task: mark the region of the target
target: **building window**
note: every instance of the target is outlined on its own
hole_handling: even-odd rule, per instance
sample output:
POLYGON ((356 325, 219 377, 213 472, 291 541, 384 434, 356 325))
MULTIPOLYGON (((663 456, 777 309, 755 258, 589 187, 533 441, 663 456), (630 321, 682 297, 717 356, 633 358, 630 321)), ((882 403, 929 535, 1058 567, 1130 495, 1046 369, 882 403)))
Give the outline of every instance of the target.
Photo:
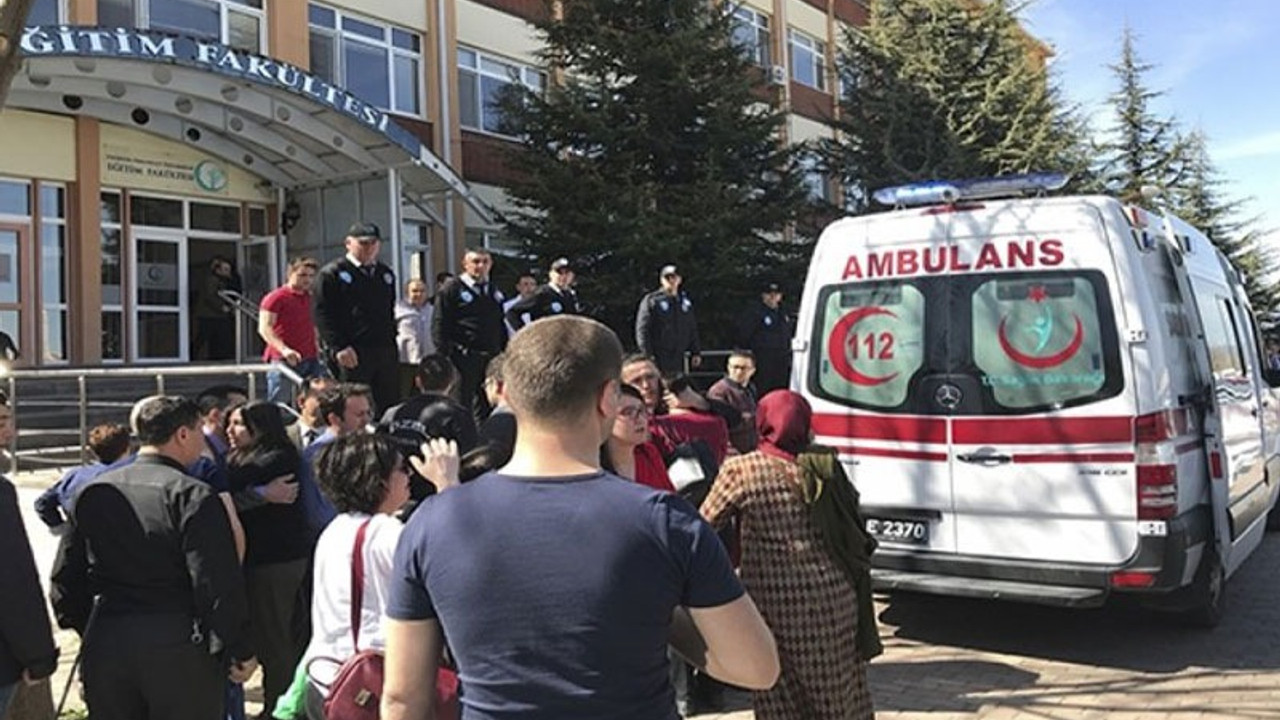
POLYGON ((107 27, 138 27, 215 40, 237 49, 255 53, 265 53, 265 13, 263 0, 97 0, 98 24, 107 27))
POLYGON ((359 17, 317 4, 310 4, 309 13, 311 71, 365 101, 381 108, 412 115, 421 115, 423 106, 423 77, 422 36, 412 31, 359 17))
POLYGON ((742 49, 748 58, 757 65, 768 68, 771 64, 769 17, 746 7, 740 6, 732 12, 732 39, 735 45, 742 49))
POLYGON ((808 191, 809 199, 816 201, 829 202, 831 198, 830 183, 826 175, 822 172, 818 158, 809 154, 800 160, 800 166, 802 170, 802 180, 808 191))
POLYGON ((35 0, 31 6, 27 19, 26 26, 56 25, 62 22, 61 4, 60 0, 35 0))
POLYGON ((101 263, 102 309, 101 319, 102 329, 102 356, 104 361, 123 361, 124 355, 123 261, 122 250, 123 233, 122 224, 122 199, 119 192, 105 191, 100 196, 101 237, 102 243, 101 263))
POLYGON ((791 75, 793 81, 820 90, 826 90, 825 65, 825 43, 810 36, 793 29, 789 31, 789 39, 791 75))
POLYGON ((41 183, 39 187, 40 235, 39 277, 42 312, 41 317, 41 346, 43 354, 42 361, 48 364, 69 361, 68 330, 66 194, 65 188, 59 185, 41 183))
POLYGON ((498 254, 510 257, 522 257, 526 255, 520 242, 500 231, 475 228, 467 228, 465 232, 466 247, 482 247, 494 254, 498 254))
POLYGON ((530 90, 541 93, 545 84, 545 74, 535 68, 492 56, 475 50, 458 47, 458 72, 460 124, 466 128, 501 134, 510 134, 504 127, 504 121, 497 103, 504 89, 513 83, 520 83, 530 90))

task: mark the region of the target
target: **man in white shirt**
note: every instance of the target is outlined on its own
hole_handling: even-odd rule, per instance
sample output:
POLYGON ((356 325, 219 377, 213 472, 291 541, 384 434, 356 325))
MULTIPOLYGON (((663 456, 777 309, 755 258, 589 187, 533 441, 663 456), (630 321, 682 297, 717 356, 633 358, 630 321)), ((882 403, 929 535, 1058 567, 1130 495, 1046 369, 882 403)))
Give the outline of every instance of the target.
MULTIPOLYGON (((505 318, 513 306, 519 302, 532 298, 538 288, 536 278, 532 271, 521 273, 516 284, 517 296, 506 301, 503 305, 503 313, 505 318)), ((508 336, 513 335, 517 328, 508 318, 506 325, 508 336)), ((526 313, 520 325, 531 321, 526 313)))
POLYGON ((405 399, 414 395, 413 380, 420 362, 424 356, 435 354, 435 344, 431 335, 431 327, 434 309, 430 302, 426 283, 420 279, 412 279, 406 285, 406 297, 398 301, 395 308, 396 338, 399 357, 399 372, 400 396, 405 399))

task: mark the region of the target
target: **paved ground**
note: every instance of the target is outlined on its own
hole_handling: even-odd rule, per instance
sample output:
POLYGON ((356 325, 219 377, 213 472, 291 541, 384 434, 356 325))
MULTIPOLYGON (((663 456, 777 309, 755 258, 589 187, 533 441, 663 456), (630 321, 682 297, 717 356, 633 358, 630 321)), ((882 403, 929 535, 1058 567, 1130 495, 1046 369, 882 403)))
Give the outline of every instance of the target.
MULTIPOLYGON (((898 595, 877 604, 887 652, 871 664, 871 682, 880 720, 975 718, 1037 720, 1101 718, 1120 720, 1198 720, 1203 718, 1280 719, 1280 534, 1272 534, 1230 583, 1228 618, 1214 631, 1189 629, 1136 607, 1121 605, 1090 611, 1067 611, 1033 606, 898 595)), ((19 477, 21 500, 37 557, 46 574, 57 544, 29 510, 41 480, 19 477)), ((747 720, 752 717, 748 696, 738 695, 732 712, 699 716, 701 720, 747 720)), ((74 635, 60 634, 64 665, 54 684, 59 690, 74 651, 74 635)))

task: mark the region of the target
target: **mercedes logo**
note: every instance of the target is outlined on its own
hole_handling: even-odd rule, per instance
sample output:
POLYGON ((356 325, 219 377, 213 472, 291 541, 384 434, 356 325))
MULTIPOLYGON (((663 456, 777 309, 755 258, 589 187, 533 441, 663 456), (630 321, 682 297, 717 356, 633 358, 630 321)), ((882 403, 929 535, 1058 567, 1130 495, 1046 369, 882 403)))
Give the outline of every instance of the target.
POLYGON ((943 384, 936 389, 935 394, 935 401, 944 408, 953 409, 959 405, 963 396, 961 391, 957 386, 950 384, 943 384))

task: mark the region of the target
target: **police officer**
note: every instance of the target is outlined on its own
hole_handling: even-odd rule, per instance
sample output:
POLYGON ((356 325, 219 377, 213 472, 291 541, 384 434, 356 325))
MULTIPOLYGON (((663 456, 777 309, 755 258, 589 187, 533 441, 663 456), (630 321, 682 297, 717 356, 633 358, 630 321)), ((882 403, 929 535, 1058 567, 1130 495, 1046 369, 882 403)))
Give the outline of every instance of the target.
POLYGON ((562 257, 552 263, 549 274, 549 282, 541 287, 530 297, 522 298, 509 306, 506 315, 506 320, 516 332, 526 324, 525 316, 529 323, 545 317, 563 314, 583 314, 577 294, 572 287, 575 277, 575 272, 569 260, 562 257))
POLYGON ((463 272, 458 277, 448 280, 437 294, 433 326, 433 337, 438 352, 448 357, 457 368, 461 377, 458 389, 458 401, 472 411, 478 422, 488 416, 491 409, 482 388, 489 360, 505 348, 507 337, 502 308, 504 296, 488 279, 493 260, 487 249, 477 248, 466 251, 463 260, 463 272))
POLYGON ((752 303, 738 319, 735 338, 736 347, 751 351, 755 358, 757 369, 755 380, 758 396, 762 397, 770 391, 788 386, 791 367, 791 355, 790 344, 793 333, 792 325, 779 306, 784 296, 778 283, 771 282, 762 287, 761 300, 757 303, 752 303))
POLYGON ((638 308, 635 330, 637 344, 641 352, 654 358, 662 374, 666 375, 684 372, 683 359, 686 352, 691 354, 690 366, 696 368, 701 364, 700 345, 696 317, 692 302, 685 293, 680 290, 682 279, 674 265, 665 265, 660 272, 660 288, 644 296, 638 308))
POLYGON ((399 401, 398 359, 394 310, 397 299, 397 284, 391 268, 378 260, 381 238, 378 225, 359 221, 349 228, 345 241, 346 255, 327 264, 319 271, 316 310, 317 328, 332 375, 342 381, 368 384, 372 389, 375 404, 384 409, 399 401))

